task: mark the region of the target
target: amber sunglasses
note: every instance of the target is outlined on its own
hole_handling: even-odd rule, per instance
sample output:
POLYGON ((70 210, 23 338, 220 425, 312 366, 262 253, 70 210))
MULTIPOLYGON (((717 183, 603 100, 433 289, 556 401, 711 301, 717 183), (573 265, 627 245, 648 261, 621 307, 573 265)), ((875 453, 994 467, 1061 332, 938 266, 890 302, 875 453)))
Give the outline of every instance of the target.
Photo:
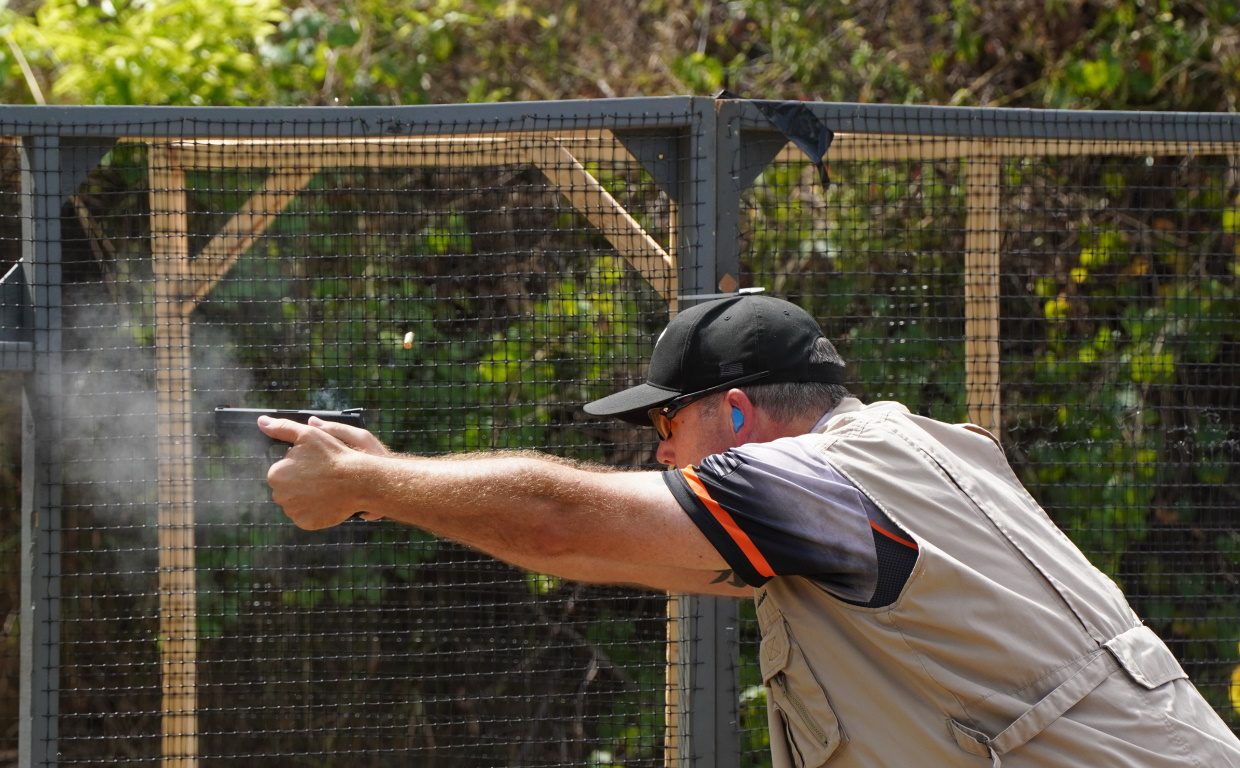
POLYGON ((672 421, 677 413, 687 406, 709 395, 760 379, 770 374, 769 370, 758 373, 734 379, 698 392, 678 396, 664 405, 651 408, 647 411, 647 415, 657 432, 661 440, 669 440, 672 435, 672 421))

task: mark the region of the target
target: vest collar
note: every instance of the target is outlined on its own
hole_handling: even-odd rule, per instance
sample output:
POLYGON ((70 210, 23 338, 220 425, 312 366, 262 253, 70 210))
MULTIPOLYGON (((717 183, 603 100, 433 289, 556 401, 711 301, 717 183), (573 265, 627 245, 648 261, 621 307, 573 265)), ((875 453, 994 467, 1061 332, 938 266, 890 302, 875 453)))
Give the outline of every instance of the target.
POLYGON ((842 400, 832 409, 825 414, 818 420, 810 431, 811 433, 820 434, 826 431, 831 420, 837 416, 857 411, 865 407, 864 405, 858 398, 848 397, 842 400))

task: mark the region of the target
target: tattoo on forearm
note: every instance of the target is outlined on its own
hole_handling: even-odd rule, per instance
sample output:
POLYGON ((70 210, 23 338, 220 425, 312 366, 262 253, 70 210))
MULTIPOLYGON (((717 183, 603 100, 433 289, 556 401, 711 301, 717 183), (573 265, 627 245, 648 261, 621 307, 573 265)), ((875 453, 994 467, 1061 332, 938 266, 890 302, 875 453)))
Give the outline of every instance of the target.
POLYGON ((745 582, 731 569, 725 569, 717 572, 716 578, 712 580, 711 584, 727 583, 731 586, 741 588, 746 586, 745 582))

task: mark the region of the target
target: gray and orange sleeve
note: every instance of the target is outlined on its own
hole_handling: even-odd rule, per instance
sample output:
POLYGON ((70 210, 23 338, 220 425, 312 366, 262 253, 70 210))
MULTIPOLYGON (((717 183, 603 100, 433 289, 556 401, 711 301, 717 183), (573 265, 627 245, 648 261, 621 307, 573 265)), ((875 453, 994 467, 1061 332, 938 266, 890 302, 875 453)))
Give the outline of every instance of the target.
POLYGON ((705 459, 700 466, 666 471, 664 480, 685 511, 743 582, 756 587, 777 576, 803 576, 815 579, 841 599, 866 605, 874 598, 879 581, 880 557, 888 544, 916 553, 916 544, 891 525, 872 502, 837 471, 794 437, 763 444, 750 444, 705 459))

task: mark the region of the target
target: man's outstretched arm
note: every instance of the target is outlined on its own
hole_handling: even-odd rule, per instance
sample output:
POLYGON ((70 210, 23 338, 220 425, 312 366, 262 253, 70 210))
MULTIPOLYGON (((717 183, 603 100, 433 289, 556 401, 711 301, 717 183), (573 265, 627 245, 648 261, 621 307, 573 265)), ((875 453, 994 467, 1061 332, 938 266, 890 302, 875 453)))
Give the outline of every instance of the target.
POLYGON ((306 424, 268 419, 259 423, 265 434, 294 445, 267 473, 274 499, 298 527, 316 529, 337 525, 356 513, 405 523, 469 546, 523 568, 575 580, 642 585, 665 590, 744 596, 752 591, 735 584, 727 564, 679 506, 658 472, 621 472, 593 466, 583 466, 532 453, 483 453, 463 457, 423 458, 391 454, 368 431, 337 423, 306 424))

